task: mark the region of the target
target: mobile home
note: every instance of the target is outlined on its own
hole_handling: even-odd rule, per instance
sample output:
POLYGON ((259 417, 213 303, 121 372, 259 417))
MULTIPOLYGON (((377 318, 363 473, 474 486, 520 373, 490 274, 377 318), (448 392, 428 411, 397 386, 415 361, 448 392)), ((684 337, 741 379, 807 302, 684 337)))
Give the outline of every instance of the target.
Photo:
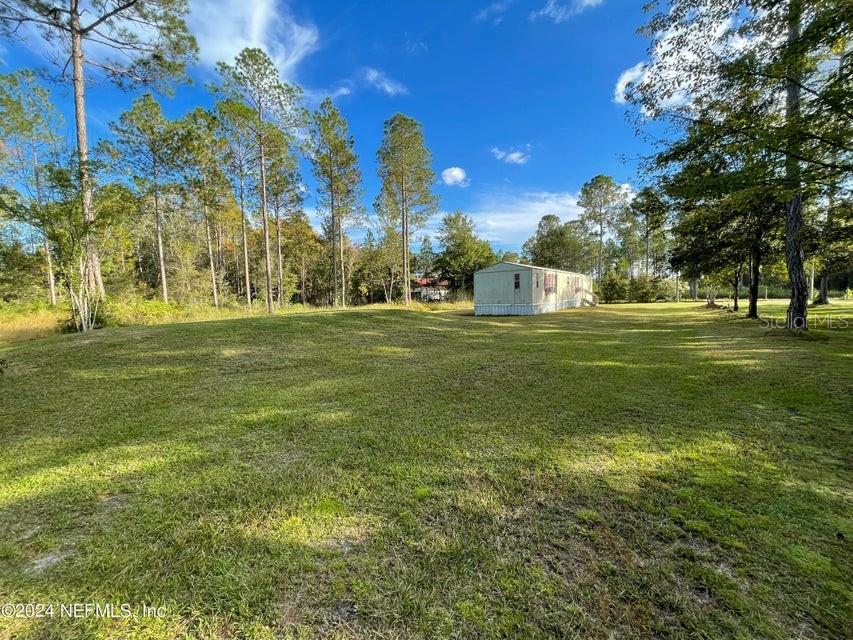
POLYGON ((503 261, 474 273, 474 291, 475 315, 531 315, 597 303, 597 298, 592 292, 592 279, 588 275, 566 271, 503 261))

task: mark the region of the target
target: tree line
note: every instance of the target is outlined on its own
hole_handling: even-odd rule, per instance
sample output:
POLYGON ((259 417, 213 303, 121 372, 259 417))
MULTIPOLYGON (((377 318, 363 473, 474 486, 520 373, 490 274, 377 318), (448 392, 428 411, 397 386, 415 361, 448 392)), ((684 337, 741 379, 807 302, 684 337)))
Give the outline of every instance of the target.
POLYGON ((645 160, 645 169, 670 210, 672 242, 670 267, 691 279, 702 276, 731 287, 736 299, 739 282, 748 281, 748 317, 758 317, 759 286, 782 266, 790 293, 786 327, 807 330, 809 303, 827 304, 831 280, 849 287, 853 238, 850 178, 853 174, 853 6, 843 0, 671 0, 649 5, 653 15, 641 31, 651 37, 652 60, 627 87, 626 99, 636 107, 634 114, 640 133, 651 120, 665 127, 665 136, 656 138, 657 152, 645 160))
POLYGON ((358 159, 346 120, 330 98, 311 113, 304 106, 300 88, 283 80, 265 51, 245 48, 233 61, 219 63, 213 109, 196 108, 176 119, 167 119, 153 93, 144 93, 110 125, 110 138, 90 145, 86 125, 87 75, 126 89, 148 86, 160 92, 183 80, 198 48, 184 21, 188 5, 182 0, 112 0, 84 9, 74 0, 61 8, 25 1, 5 3, 0 18, 6 37, 36 31, 53 53, 57 78, 72 87, 75 141, 69 148, 47 90, 34 72, 22 71, 0 77, 0 121, 4 180, 0 210, 14 223, 0 239, 0 296, 9 299, 45 294, 53 305, 63 295, 70 301, 75 325, 84 331, 98 324, 104 300, 132 295, 159 296, 162 301, 263 304, 267 310, 293 302, 341 306, 378 301, 411 301, 413 274, 444 278, 457 290, 471 289, 473 272, 501 258, 591 273, 604 300, 678 298, 684 286, 694 298, 702 285, 712 302, 717 291, 730 290, 737 309, 739 291, 746 285, 749 317, 757 317, 760 285, 785 284, 790 292, 787 326, 806 329, 810 289, 818 291, 813 303, 828 303, 830 286, 848 287, 851 269, 851 141, 853 137, 851 32, 853 9, 841 0, 791 0, 768 4, 759 0, 670 0, 657 8, 642 31, 651 37, 651 61, 625 89, 639 135, 649 135, 649 122, 664 123, 666 136, 654 138, 656 152, 643 160, 642 188, 636 193, 607 176, 596 176, 581 188, 577 221, 546 215, 519 255, 495 253, 462 211, 444 216, 437 238, 440 250, 418 234, 439 209, 431 158, 420 123, 401 113, 387 119, 376 158, 381 185, 370 212, 365 210, 358 159), (308 159, 318 193, 306 193, 298 158, 308 159), (308 197, 314 197, 323 222, 316 232, 304 210, 308 197), (351 239, 355 228, 362 230, 362 242, 351 239), (29 229, 29 248, 20 232, 29 229))
POLYGON ((638 134, 649 138, 656 151, 641 162, 643 187, 636 195, 620 188, 611 177, 598 176, 583 186, 578 203, 585 210, 578 220, 562 222, 554 215, 543 218, 535 235, 524 245, 525 258, 538 264, 593 272, 603 299, 648 300, 666 296, 677 298, 684 283, 694 298, 701 283, 712 303, 717 292, 730 291, 736 311, 740 289, 747 286, 748 317, 757 318, 761 285, 784 285, 791 295, 785 324, 792 329, 808 329, 808 304, 828 304, 830 288, 848 289, 853 271, 853 52, 853 4, 839 0, 670 0, 647 5, 652 17, 640 32, 650 37, 650 63, 636 67, 637 78, 627 84, 625 99, 636 108, 631 113, 638 134))
POLYGON ((0 77, 0 126, 4 138, 2 210, 11 221, 0 247, 4 273, 0 293, 6 300, 34 295, 43 272, 52 305, 61 294, 69 299, 76 328, 87 331, 98 324, 106 299, 158 295, 162 301, 263 304, 267 311, 292 302, 336 305, 410 299, 413 273, 450 279, 456 289, 470 288, 472 272, 496 260, 489 244, 476 237, 471 219, 460 212, 445 215, 437 235, 442 249, 434 253, 430 239, 421 237, 421 250, 413 256, 410 249, 423 225, 439 211, 431 158, 420 122, 398 112, 386 121, 377 159, 381 187, 370 216, 363 208, 360 168, 346 120, 329 97, 312 113, 303 106, 301 88, 282 79, 267 53, 251 47, 217 66, 219 79, 209 87, 216 100, 213 109, 194 108, 178 119, 167 118, 153 93, 144 93, 109 126, 111 136, 90 147, 86 129, 86 72, 92 70, 123 88, 151 85, 162 90, 185 77, 186 66, 196 58, 196 45, 185 24, 186 2, 141 1, 99 4, 100 16, 71 2, 68 9, 51 9, 40 3, 13 3, 1 19, 7 36, 14 37, 23 23, 39 25, 42 38, 74 61, 70 79, 64 65, 57 76, 73 87, 76 147, 71 150, 60 133, 60 118, 36 73, 25 70, 0 77), (317 184, 316 203, 322 218, 321 231, 314 230, 304 208, 307 191, 300 173, 299 155, 308 159, 317 184), (85 55, 92 43, 122 53, 120 64, 85 55), (356 245, 347 233, 357 226, 366 230, 364 241, 356 245), (28 248, 20 230, 40 240, 28 248), (139 33, 132 27, 141 23, 148 27, 139 33))

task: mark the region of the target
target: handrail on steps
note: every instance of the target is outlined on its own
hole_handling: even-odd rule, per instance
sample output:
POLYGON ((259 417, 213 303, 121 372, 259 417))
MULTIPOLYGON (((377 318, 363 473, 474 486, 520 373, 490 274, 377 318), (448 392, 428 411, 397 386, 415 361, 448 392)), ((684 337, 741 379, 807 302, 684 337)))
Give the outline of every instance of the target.
MULTIPOLYGON (((596 306, 599 301, 599 297, 593 292, 583 287, 577 287, 576 293, 582 293, 587 295, 591 297, 591 305, 596 306)), ((588 302, 590 301, 583 299, 582 304, 584 301, 588 302)))

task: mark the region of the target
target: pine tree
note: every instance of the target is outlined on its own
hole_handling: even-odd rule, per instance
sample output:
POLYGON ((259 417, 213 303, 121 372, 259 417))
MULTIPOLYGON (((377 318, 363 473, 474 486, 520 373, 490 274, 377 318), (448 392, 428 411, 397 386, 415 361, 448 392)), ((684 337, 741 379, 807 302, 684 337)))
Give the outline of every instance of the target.
POLYGON ((585 210, 581 218, 598 239, 597 260, 597 278, 600 282, 603 275, 604 240, 605 233, 611 229, 621 211, 626 203, 625 195, 615 182, 612 177, 599 174, 582 186, 578 205, 585 210))
POLYGON ((333 279, 333 300, 335 305, 347 306, 347 277, 344 264, 344 239, 346 226, 359 218, 362 212, 361 200, 361 174, 357 164, 358 160, 354 150, 354 141, 348 130, 348 124, 330 98, 326 98, 312 118, 311 133, 308 144, 309 154, 319 186, 319 203, 327 211, 333 279))
POLYGON ((155 225, 155 240, 162 297, 164 302, 169 302, 167 277, 163 242, 161 200, 164 183, 173 171, 175 162, 174 128, 163 115, 160 106, 150 93, 146 93, 135 101, 130 110, 122 114, 117 122, 109 126, 116 140, 117 149, 114 156, 118 163, 126 168, 140 189, 143 200, 151 198, 155 225))
MULTIPOLYGON (((79 0, 70 0, 64 7, 40 0, 18 0, 4 3, 0 12, 0 24, 6 36, 23 38, 28 31, 21 26, 34 25, 50 50, 49 57, 60 69, 63 80, 70 66, 74 104, 77 152, 77 167, 81 189, 81 202, 84 220, 91 226, 95 218, 92 201, 94 188, 90 167, 85 98, 87 65, 122 88, 143 84, 163 86, 166 80, 182 76, 187 63, 196 57, 197 47, 183 20, 188 10, 187 0, 107 0, 84 3, 79 0), (87 57, 86 42, 118 54, 108 59, 87 57)), ((105 295, 96 240, 91 236, 86 237, 87 251, 87 286, 98 299, 105 295)))
POLYGON ((386 218, 395 219, 400 228, 401 254, 401 273, 404 303, 410 305, 411 298, 410 239, 413 231, 438 211, 438 199, 431 190, 435 180, 435 174, 431 167, 431 156, 425 145, 422 125, 412 118, 398 113, 385 122, 383 140, 377 155, 379 167, 378 172, 382 182, 381 192, 375 205, 386 218))
POLYGON ((0 137, 3 141, 3 171, 13 174, 9 181, 19 185, 26 193, 32 206, 36 208, 32 223, 40 231, 42 238, 50 304, 55 305, 57 300, 51 247, 44 223, 39 221, 47 204, 43 175, 45 161, 57 160, 55 148, 59 139, 56 130, 61 118, 52 105, 47 91, 37 83, 34 73, 27 71, 20 71, 13 74, 0 76, 0 137))
POLYGON ((267 159, 269 140, 272 130, 277 127, 289 132, 304 124, 304 114, 299 106, 301 88, 283 82, 272 60, 263 50, 255 48, 245 48, 236 56, 233 66, 220 61, 218 68, 224 82, 219 90, 227 97, 251 108, 254 116, 249 126, 255 138, 257 153, 258 185, 264 250, 266 297, 267 312, 273 313, 272 270, 269 236, 267 176, 267 159))

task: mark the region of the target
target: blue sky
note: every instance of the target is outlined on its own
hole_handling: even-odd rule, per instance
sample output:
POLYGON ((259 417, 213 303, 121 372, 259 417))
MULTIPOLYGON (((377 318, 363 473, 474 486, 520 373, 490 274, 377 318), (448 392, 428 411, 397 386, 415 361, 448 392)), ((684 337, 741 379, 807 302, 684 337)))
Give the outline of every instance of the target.
MULTIPOLYGON (((172 98, 163 98, 164 110, 174 118, 196 105, 211 106, 204 84, 216 80, 215 61, 231 59, 243 46, 262 46, 271 54, 285 78, 304 87, 307 106, 314 107, 326 95, 332 95, 351 126, 364 178, 365 205, 369 207, 378 189, 375 159, 384 121, 398 110, 421 121, 434 162, 442 212, 460 209, 474 217, 478 232, 500 249, 519 249, 542 215, 553 212, 566 219, 577 215, 576 195, 584 181, 599 173, 611 174, 618 182, 636 184, 637 159, 649 150, 625 118, 625 106, 615 99, 616 83, 646 58, 647 41, 635 33, 645 19, 640 2, 628 0, 560 0, 315 2, 272 0, 191 0, 190 26, 200 43, 200 61, 192 70, 194 86, 178 86, 172 98)), ((91 140, 106 135, 106 124, 129 106, 135 96, 96 82, 88 89, 91 140)), ((6 42, 3 57, 7 69, 45 64, 35 41, 29 47, 6 42)), ((70 122, 70 93, 57 86, 54 98, 70 122)), ((312 192, 314 184, 306 163, 305 180, 312 192)), ((311 196, 305 206, 311 211, 315 200, 311 196)), ((425 230, 435 231, 436 219, 425 230)))

